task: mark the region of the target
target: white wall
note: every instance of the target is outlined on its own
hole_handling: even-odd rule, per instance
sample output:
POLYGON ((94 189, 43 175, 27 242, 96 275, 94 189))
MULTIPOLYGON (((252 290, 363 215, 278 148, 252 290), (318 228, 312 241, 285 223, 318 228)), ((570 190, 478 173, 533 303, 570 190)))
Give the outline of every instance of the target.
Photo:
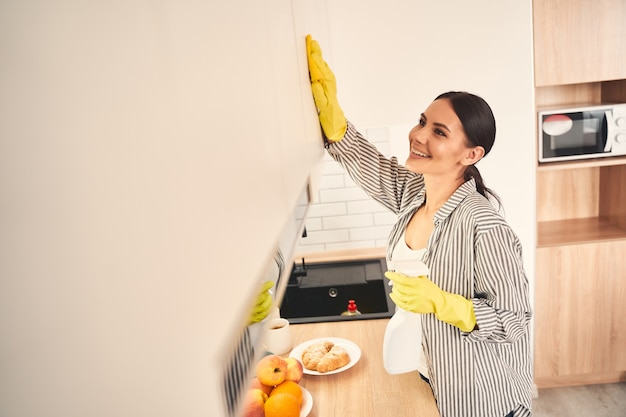
MULTIPOLYGON (((323 52, 337 78, 339 100, 348 118, 364 133, 385 130, 389 131, 390 143, 381 145, 383 153, 396 155, 401 162, 408 156, 407 131, 418 121, 419 115, 439 93, 450 90, 466 90, 482 96, 492 107, 497 121, 497 136, 493 150, 478 166, 487 184, 502 198, 507 220, 520 237, 524 250, 526 270, 532 284, 534 279, 535 217, 535 163, 531 1, 497 2, 487 0, 465 1, 425 1, 401 0, 390 2, 379 0, 337 0, 329 3, 330 42, 321 44, 323 52)), ((359 247, 368 243, 358 239, 358 229, 370 228, 373 221, 360 215, 365 224, 338 226, 335 217, 344 213, 333 213, 331 203, 339 203, 339 210, 345 210, 347 201, 327 201, 325 207, 313 206, 310 213, 323 212, 319 219, 312 219, 310 252, 322 249, 315 233, 331 233, 339 240, 342 233, 347 239, 325 245, 325 249, 359 247), (325 230, 324 223, 331 225, 325 230)), ((350 199, 352 184, 343 188, 328 184, 343 200, 350 199)), ((328 164, 326 173, 328 177, 336 175, 335 166, 328 164)), ((380 247, 381 239, 377 238, 369 241, 380 247)), ((299 251, 307 251, 305 238, 299 251)), ((377 211, 374 206, 369 212, 373 219, 377 211)), ((356 194, 353 200, 362 199, 356 194)))

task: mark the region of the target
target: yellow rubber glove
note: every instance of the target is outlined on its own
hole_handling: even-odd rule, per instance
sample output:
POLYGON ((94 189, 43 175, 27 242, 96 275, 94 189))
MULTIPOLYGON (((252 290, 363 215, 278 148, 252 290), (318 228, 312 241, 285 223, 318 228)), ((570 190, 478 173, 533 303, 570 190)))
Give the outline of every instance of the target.
POLYGON ((257 323, 261 321, 267 317, 270 313, 273 302, 273 299, 269 291, 269 289, 274 285, 274 281, 269 280, 264 282, 262 286, 253 308, 252 309, 250 316, 249 324, 257 323))
POLYGON ((314 101, 318 110, 318 116, 324 133, 328 140, 335 142, 342 139, 347 129, 347 121, 337 99, 336 79, 334 74, 322 57, 321 49, 317 41, 313 40, 310 35, 307 35, 306 40, 307 57, 312 91, 314 101))
POLYGON ((476 327, 476 320, 473 307, 473 302, 459 295, 445 292, 425 276, 409 277, 400 273, 388 271, 384 275, 393 282, 393 289, 390 296, 397 306, 407 311, 425 314, 434 313, 438 319, 455 326, 465 332, 470 332, 476 327))

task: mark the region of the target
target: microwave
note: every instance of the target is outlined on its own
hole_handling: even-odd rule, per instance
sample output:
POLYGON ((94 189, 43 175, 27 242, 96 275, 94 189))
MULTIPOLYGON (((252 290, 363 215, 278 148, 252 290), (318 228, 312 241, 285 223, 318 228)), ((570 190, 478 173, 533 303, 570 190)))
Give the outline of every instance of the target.
POLYGON ((564 161, 626 155, 626 103, 618 104, 600 104, 568 108, 548 109, 543 109, 538 112, 538 152, 539 162, 564 161))

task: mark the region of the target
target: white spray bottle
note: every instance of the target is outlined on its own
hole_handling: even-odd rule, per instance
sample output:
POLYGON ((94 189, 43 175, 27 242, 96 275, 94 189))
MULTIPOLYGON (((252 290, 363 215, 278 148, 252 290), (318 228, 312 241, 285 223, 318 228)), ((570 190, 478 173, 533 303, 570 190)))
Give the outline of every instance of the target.
MULTIPOLYGON (((386 329, 383 342, 383 361, 386 371, 390 374, 398 374, 411 372, 417 370, 424 376, 428 378, 428 370, 422 347, 422 337, 421 314, 406 311, 396 306, 396 311, 388 323, 386 329)), ((424 276, 429 276, 429 269, 423 262, 415 260, 399 261, 393 263, 393 270, 411 277, 424 276)))

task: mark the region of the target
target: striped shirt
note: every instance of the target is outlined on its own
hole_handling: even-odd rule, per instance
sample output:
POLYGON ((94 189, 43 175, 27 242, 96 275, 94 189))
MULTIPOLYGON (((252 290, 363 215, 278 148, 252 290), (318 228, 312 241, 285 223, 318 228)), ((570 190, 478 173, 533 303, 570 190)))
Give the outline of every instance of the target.
MULTIPOLYGON (((423 261, 430 269, 430 279, 444 291, 460 295, 472 301, 478 328, 468 333, 437 319, 433 314, 422 315, 422 342, 429 369, 429 378, 441 417, 503 417, 514 410, 514 417, 531 417, 532 375, 529 330, 531 315, 528 281, 523 268, 522 249, 518 238, 492 204, 476 190, 475 181, 471 179, 460 186, 435 215, 433 231, 428 241, 423 261)), ((371 197, 398 215, 390 234, 387 247, 387 258, 392 262, 392 252, 412 216, 425 200, 425 185, 422 175, 414 173, 399 165, 396 158, 386 158, 356 130, 350 122, 346 134, 341 141, 327 144, 329 154, 342 165, 354 181, 371 197)))

